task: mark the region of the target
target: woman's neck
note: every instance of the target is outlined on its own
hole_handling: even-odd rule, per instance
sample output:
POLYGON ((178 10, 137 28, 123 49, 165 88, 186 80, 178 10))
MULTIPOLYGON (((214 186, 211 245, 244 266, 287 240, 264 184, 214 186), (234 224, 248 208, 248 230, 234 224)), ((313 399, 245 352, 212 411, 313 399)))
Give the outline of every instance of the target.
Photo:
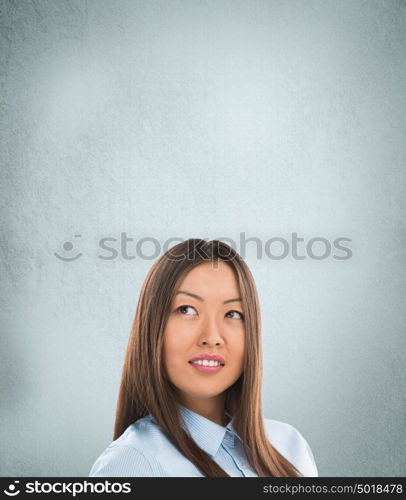
POLYGON ((216 423, 221 426, 225 427, 228 423, 228 419, 225 413, 225 396, 220 398, 202 399, 181 398, 181 404, 190 410, 216 423))

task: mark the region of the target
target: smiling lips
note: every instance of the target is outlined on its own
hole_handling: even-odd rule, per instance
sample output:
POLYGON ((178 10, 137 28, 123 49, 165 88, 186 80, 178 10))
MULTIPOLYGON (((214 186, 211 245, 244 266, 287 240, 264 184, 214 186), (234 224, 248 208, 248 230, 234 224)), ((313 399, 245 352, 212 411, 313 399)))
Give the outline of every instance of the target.
POLYGON ((225 361, 223 357, 218 355, 201 354, 192 358, 189 362, 194 368, 202 372, 209 373, 215 373, 221 370, 225 366, 225 361))

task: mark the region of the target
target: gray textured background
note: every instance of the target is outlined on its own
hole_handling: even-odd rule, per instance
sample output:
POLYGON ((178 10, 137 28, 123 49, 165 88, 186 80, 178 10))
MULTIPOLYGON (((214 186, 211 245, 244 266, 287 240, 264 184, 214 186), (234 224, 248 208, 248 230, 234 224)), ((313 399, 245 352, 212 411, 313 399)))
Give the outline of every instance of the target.
POLYGON ((292 231, 303 237, 351 237, 352 259, 257 259, 253 250, 246 257, 258 284, 263 315, 265 416, 293 424, 309 442, 322 476, 400 476, 406 473, 405 376, 405 315, 406 1, 155 1, 1 0, 1 203, 2 209, 1 272, 0 475, 31 476, 86 476, 98 454, 110 443, 121 367, 140 286, 154 259, 99 259, 98 239, 125 232, 136 240, 150 235, 162 243, 169 237, 237 238, 241 231, 264 240, 275 236, 289 239, 292 231), (78 249, 84 254, 74 262, 62 262, 53 254, 73 255, 78 249), (65 240, 75 243, 72 252, 62 250, 65 240))

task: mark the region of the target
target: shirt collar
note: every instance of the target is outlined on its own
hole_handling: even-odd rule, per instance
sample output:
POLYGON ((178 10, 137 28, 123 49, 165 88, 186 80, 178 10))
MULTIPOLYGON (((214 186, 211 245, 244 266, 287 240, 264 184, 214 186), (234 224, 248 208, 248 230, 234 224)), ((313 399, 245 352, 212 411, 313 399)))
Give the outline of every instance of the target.
MULTIPOLYGON (((179 405, 181 416, 184 423, 183 427, 187 429, 190 435, 200 448, 213 457, 217 454, 219 448, 224 439, 226 439, 227 443, 233 447, 235 437, 239 438, 234 429, 233 424, 233 419, 224 427, 200 415, 181 405, 179 405)), ((227 412, 226 415, 232 417, 227 412)))

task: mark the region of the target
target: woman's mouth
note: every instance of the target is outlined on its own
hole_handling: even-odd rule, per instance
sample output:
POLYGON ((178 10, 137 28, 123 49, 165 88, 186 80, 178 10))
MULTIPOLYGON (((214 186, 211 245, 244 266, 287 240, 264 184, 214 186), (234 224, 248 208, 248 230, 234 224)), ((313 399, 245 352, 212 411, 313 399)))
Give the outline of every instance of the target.
POLYGON ((196 369, 202 372, 207 373, 216 373, 222 369, 224 365, 217 361, 199 360, 195 360, 197 361, 189 361, 190 364, 196 369))

